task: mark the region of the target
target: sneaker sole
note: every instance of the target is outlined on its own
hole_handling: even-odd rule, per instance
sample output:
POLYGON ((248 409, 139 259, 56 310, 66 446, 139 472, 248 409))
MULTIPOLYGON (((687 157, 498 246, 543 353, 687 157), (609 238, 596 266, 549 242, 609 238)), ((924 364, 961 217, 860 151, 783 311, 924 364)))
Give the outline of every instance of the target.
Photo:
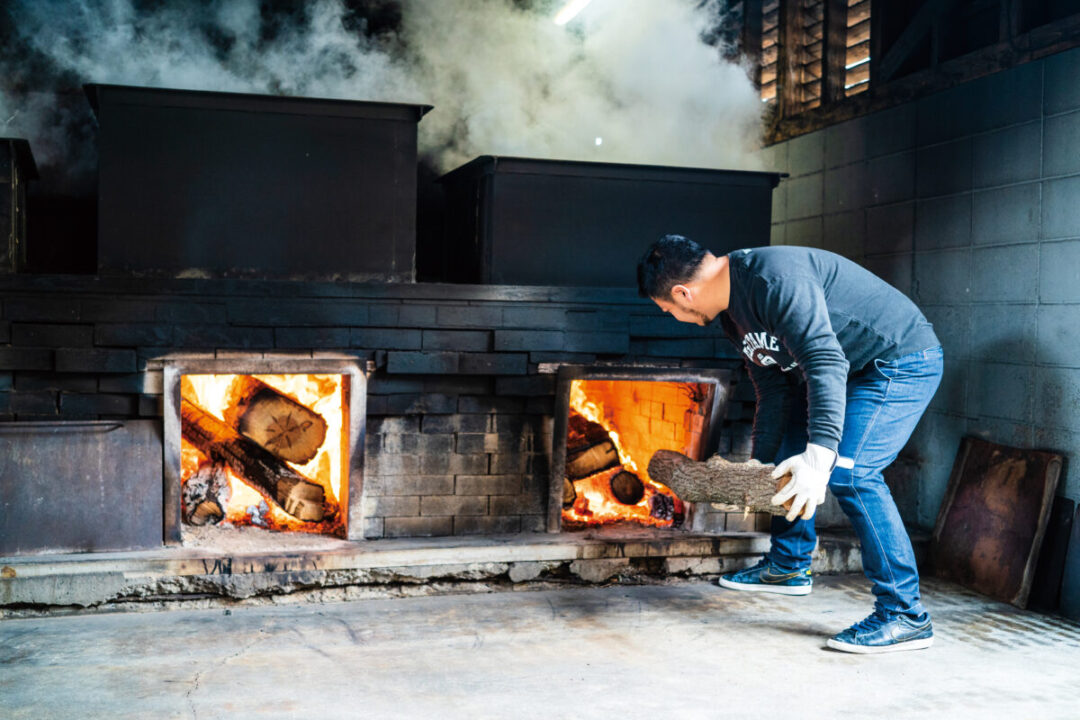
POLYGON ((719 586, 739 591, 760 592, 764 592, 787 595, 802 596, 810 594, 812 590, 812 585, 793 586, 773 585, 758 583, 743 583, 733 582, 721 577, 718 581, 719 586))
POLYGON ((827 642, 827 646, 837 651, 860 654, 877 654, 924 649, 929 648, 933 642, 933 637, 880 646, 869 646, 852 644, 840 642, 830 638, 827 642))

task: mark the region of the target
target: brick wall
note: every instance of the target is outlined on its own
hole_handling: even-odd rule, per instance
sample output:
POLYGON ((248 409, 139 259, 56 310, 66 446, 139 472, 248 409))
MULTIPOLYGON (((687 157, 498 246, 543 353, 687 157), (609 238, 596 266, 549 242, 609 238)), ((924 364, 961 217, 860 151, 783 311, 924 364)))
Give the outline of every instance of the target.
MULTIPOLYGON (((742 368, 733 347, 714 330, 676 323, 630 291, 604 289, 259 282, 234 280, 162 280, 0 275, 0 420, 119 419, 162 416, 162 368, 166 359, 180 356, 209 358, 349 356, 375 364, 368 388, 365 487, 367 537, 523 532, 545 529, 555 376, 540 371, 553 363, 599 363, 742 368)), ((742 382, 728 410, 720 452, 747 456, 753 392, 742 382)), ((727 514, 710 512, 703 520, 714 531, 728 528, 727 514)), ((729 529, 747 529, 741 517, 729 529)))

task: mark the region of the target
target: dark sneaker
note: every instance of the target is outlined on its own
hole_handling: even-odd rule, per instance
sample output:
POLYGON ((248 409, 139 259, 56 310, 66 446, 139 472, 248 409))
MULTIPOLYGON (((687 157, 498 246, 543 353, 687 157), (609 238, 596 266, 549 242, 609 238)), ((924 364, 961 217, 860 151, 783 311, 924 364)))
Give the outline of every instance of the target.
POLYGON ((719 586, 736 590, 766 592, 789 595, 808 595, 812 589, 811 571, 807 569, 791 572, 783 572, 772 566, 767 559, 763 559, 758 563, 750 568, 722 575, 718 581, 719 586))
POLYGON ((842 632, 827 641, 828 647, 841 651, 854 653, 871 654, 922 649, 930 647, 933 641, 933 632, 929 614, 925 613, 914 619, 904 615, 893 615, 877 609, 873 614, 842 632))

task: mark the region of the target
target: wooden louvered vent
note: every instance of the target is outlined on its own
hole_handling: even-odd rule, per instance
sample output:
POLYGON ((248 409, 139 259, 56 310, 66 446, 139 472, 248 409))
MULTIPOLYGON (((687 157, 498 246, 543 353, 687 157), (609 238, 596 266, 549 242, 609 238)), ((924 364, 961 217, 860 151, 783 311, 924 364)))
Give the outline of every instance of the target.
POLYGON ((851 96, 869 90, 870 68, 870 26, 871 0, 848 0, 846 46, 846 60, 844 74, 844 87, 846 96, 851 96))

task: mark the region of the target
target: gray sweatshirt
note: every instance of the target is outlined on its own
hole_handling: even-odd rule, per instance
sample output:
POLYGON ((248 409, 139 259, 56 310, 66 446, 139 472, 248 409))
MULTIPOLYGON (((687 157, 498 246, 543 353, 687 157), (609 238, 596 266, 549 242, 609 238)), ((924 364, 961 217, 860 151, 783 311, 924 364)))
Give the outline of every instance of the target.
POLYGON ((730 306, 718 316, 726 335, 740 349, 756 391, 757 405, 752 436, 754 459, 773 463, 782 439, 792 392, 804 381, 808 402, 808 441, 836 451, 844 425, 847 378, 869 366, 875 359, 890 360, 941 344, 928 321, 908 297, 857 264, 828 251, 804 247, 780 246, 740 250, 730 253, 730 306))

